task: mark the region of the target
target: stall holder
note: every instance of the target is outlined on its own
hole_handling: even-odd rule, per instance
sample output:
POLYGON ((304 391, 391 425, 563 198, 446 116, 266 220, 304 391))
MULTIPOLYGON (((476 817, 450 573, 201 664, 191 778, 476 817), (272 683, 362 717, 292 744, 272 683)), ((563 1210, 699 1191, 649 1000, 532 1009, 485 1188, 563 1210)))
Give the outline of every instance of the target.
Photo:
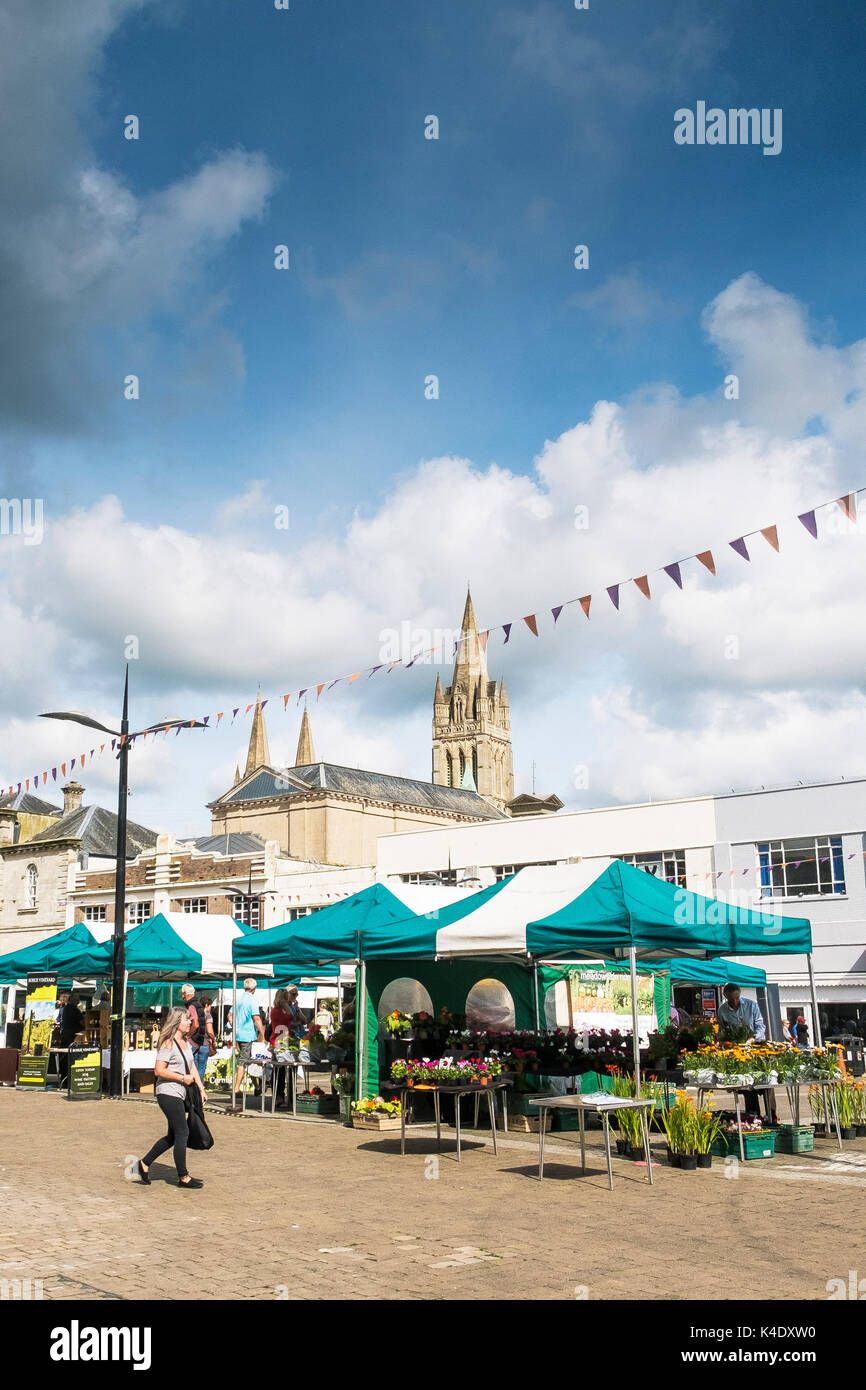
POLYGON ((770 1093, 774 1096, 777 1089, 784 1088, 787 1093, 794 1124, 799 1127, 800 1114, 799 1093, 803 1086, 818 1086, 822 1091, 825 1119, 825 1134, 830 1137, 830 1115, 832 1110, 839 1150, 843 1148, 837 1105, 832 1083, 808 1081, 781 1083, 777 1086, 766 1084, 758 1084, 748 1087, 730 1087, 719 1085, 697 1087, 697 1108, 702 1109, 705 1094, 726 1092, 733 1097, 736 1115, 739 1146, 741 1161, 745 1161, 745 1155, 739 1098, 741 1094, 755 1094, 764 1098, 766 1117, 769 1123, 773 1118, 770 1103, 770 1093), (828 1090, 830 1094, 829 1104, 827 1094, 828 1090))
POLYGON ((610 1137, 609 1114, 619 1110, 636 1110, 640 1112, 641 1128, 647 1172, 647 1180, 650 1185, 654 1184, 649 1138, 649 1113, 654 1103, 652 1099, 637 1099, 610 1097, 603 1100, 597 1097, 570 1096, 566 1097, 547 1097, 530 1100, 531 1104, 539 1110, 539 1181, 543 1180, 544 1145, 547 1111, 552 1109, 577 1110, 579 1119, 581 1157, 581 1172, 586 1173, 585 1146, 585 1115, 588 1110, 601 1115, 604 1135, 609 1187, 613 1191, 613 1175, 610 1137))

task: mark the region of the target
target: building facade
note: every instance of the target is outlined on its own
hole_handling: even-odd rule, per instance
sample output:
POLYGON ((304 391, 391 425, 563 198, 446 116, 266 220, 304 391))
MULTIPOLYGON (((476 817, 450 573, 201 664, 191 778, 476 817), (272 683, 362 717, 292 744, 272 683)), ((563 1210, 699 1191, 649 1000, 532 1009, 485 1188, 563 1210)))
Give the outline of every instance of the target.
MULTIPOLYGON (((482 825, 388 836, 379 843, 378 877, 382 880, 468 882, 484 887, 528 864, 559 864, 584 859, 624 859, 703 896, 724 898, 742 906, 808 918, 812 925, 817 996, 825 1024, 831 1027, 866 1018, 866 779, 563 813, 556 816, 526 816, 482 825)), ((811 1017, 806 961, 798 957, 752 958, 780 988, 781 1009, 811 1017)))

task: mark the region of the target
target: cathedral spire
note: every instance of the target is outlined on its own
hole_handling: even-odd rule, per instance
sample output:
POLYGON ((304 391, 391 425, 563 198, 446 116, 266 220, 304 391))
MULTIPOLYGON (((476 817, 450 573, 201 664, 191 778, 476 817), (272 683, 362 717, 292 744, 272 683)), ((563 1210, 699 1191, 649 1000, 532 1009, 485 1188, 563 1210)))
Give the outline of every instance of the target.
POLYGON ((305 705, 301 724, 295 762, 294 766, 298 767, 309 766, 316 762, 307 708, 305 705))
POLYGON ((460 672, 476 676, 486 674, 487 668, 485 653, 479 640, 478 627, 470 592, 468 588, 461 626, 459 643, 455 661, 454 672, 455 680, 460 672))
POLYGON ((257 695, 244 776, 246 777, 261 767, 269 765, 270 757, 267 735, 264 719, 260 690, 257 695))

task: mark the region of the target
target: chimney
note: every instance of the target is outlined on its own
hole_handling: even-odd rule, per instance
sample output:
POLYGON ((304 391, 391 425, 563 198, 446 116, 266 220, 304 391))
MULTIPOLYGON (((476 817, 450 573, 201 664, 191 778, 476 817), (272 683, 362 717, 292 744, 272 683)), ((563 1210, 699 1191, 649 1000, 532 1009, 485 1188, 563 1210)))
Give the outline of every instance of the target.
POLYGON ((71 781, 62 788, 64 798, 63 813, 65 815, 77 810, 81 805, 85 789, 82 785, 71 781))

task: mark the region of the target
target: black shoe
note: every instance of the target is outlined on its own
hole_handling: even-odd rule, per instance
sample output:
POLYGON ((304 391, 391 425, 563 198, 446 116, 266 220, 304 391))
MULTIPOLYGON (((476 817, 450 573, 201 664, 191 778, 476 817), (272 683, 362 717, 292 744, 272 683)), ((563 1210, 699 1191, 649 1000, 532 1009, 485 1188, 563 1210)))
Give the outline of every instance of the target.
POLYGON ((149 1169, 145 1170, 142 1166, 142 1161, 138 1159, 138 1173, 140 1184, 149 1185, 151 1180, 149 1174, 149 1169))
POLYGON ((178 1180, 178 1186, 183 1189, 201 1189, 204 1185, 202 1180, 190 1177, 185 1181, 178 1180))

